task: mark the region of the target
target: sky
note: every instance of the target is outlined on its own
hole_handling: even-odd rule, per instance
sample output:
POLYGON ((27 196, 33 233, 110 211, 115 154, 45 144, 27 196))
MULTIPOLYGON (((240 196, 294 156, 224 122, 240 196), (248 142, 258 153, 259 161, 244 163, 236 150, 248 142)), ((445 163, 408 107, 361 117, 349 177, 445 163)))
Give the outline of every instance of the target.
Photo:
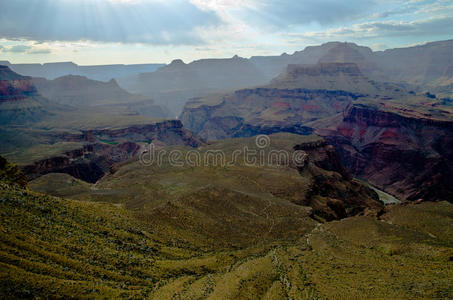
POLYGON ((198 59, 231 57, 235 55, 246 57, 257 55, 277 55, 302 50, 307 46, 320 44, 330 41, 346 41, 368 46, 376 51, 391 48, 411 46, 438 40, 453 39, 453 0, 425 1, 421 0, 250 0, 28 0, 0 0, 0 60, 7 60, 13 63, 22 63, 72 61, 81 65, 153 63, 168 63, 177 58, 188 62, 198 59))

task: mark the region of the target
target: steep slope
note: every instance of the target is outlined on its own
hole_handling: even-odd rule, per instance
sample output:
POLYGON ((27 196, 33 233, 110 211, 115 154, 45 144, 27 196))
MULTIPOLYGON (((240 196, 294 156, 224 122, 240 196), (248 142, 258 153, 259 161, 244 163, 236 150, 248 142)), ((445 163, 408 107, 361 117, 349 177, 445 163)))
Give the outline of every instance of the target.
POLYGON ((225 138, 283 131, 298 133, 309 133, 310 129, 303 126, 304 123, 334 115, 343 111, 350 102, 361 97, 389 97, 405 94, 402 88, 389 84, 376 83, 365 78, 356 65, 349 63, 331 63, 306 66, 302 65, 289 65, 285 72, 273 80, 270 84, 260 88, 239 90, 225 95, 214 95, 203 98, 195 98, 188 102, 180 118, 186 127, 199 134, 206 139, 221 139, 225 138))
MULTIPOLYGON (((36 147, 29 147, 28 152, 38 152, 39 156, 33 156, 25 155, 25 160, 21 161, 22 168, 29 178, 33 178, 50 173, 66 173, 84 181, 94 183, 105 174, 113 171, 114 164, 128 160, 141 153, 146 142, 151 142, 161 145, 177 145, 195 147, 203 143, 199 138, 183 127, 180 121, 172 120, 151 124, 130 126, 116 129, 83 130, 79 133, 62 132, 58 133, 46 133, 47 140, 52 141, 51 147, 58 150, 49 151, 40 144, 36 147), (41 153, 36 150, 41 148, 41 153)), ((12 156, 17 160, 20 158, 12 156)))
MULTIPOLYGON (((268 243, 261 233, 255 234, 256 243, 248 247, 224 247, 216 242, 207 247, 204 240, 187 235, 182 238, 172 229, 196 215, 189 209, 184 217, 169 211, 170 227, 156 219, 154 224, 136 217, 138 213, 115 205, 57 198, 33 192, 17 185, 0 180, 0 297, 5 298, 138 298, 163 299, 173 298, 196 299, 249 299, 261 297, 265 299, 368 298, 451 298, 451 278, 453 271, 450 261, 453 253, 452 234, 453 206, 447 202, 388 207, 380 220, 364 216, 348 218, 341 221, 320 224, 306 218, 291 205, 285 212, 277 209, 246 210, 254 203, 250 198, 238 198, 223 191, 214 194, 212 205, 219 202, 220 206, 204 207, 196 204, 197 198, 191 200, 192 206, 209 210, 214 214, 229 214, 231 206, 245 200, 249 207, 239 206, 241 214, 247 214, 252 224, 256 219, 253 214, 288 219, 282 229, 289 238, 268 243), (221 200, 234 201, 228 205, 221 200)), ((222 238, 228 240, 232 234, 228 231, 222 238)))
POLYGON ((333 62, 306 66, 302 65, 288 65, 286 71, 271 81, 270 86, 278 88, 285 88, 292 89, 297 88, 312 89, 339 90, 372 95, 378 94, 379 90, 375 83, 369 80, 363 75, 358 66, 354 63, 333 62))
POLYGON ((48 114, 42 104, 46 101, 38 93, 30 77, 20 75, 12 71, 6 66, 0 65, 0 125, 11 125, 29 123, 38 121, 48 114))
POLYGON ((0 181, 5 183, 8 184, 13 184, 18 185, 21 187, 26 187, 28 183, 28 181, 26 177, 18 167, 13 164, 9 163, 4 157, 0 156, 0 181))
POLYGON ((324 55, 319 59, 318 63, 352 63, 356 64, 361 71, 368 77, 373 78, 378 78, 382 80, 389 80, 384 75, 385 72, 383 72, 379 64, 375 62, 374 53, 370 48, 366 47, 358 46, 352 43, 340 43, 332 48, 324 55))
POLYGON ((453 112, 450 107, 440 105, 432 99, 422 98, 411 103, 401 103, 393 101, 380 102, 364 101, 357 102, 349 106, 343 114, 343 118, 333 123, 326 129, 324 124, 312 124, 318 128, 317 133, 326 137, 328 141, 336 146, 349 170, 356 176, 360 177, 402 199, 411 200, 453 200, 453 191, 450 184, 453 179, 453 160, 452 151, 453 141, 451 133, 453 129, 453 112))

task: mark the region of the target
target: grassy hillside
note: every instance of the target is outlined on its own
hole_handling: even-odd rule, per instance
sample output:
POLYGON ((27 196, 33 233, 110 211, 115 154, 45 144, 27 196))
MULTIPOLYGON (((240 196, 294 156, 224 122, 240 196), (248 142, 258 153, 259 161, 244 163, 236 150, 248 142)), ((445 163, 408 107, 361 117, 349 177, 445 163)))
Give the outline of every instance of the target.
POLYGON ((172 235, 137 219, 132 212, 116 205, 61 199, 40 194, 3 182, 0 185, 0 210, 2 215, 0 229, 0 294, 2 298, 66 297, 91 298, 102 297, 168 299, 248 299, 252 298, 275 299, 396 298, 448 298, 453 296, 451 280, 453 273, 453 245, 445 227, 452 228, 453 206, 448 203, 428 203, 402 207, 396 206, 382 217, 387 220, 403 213, 405 226, 377 220, 370 217, 356 217, 319 225, 305 234, 294 232, 295 242, 274 242, 266 245, 235 248, 206 248, 195 241, 191 243, 177 239, 172 235), (443 224, 431 227, 429 234, 419 229, 424 224, 443 224), (419 213, 427 210, 429 214, 419 213))
POLYGON ((304 169, 298 170, 295 166, 275 161, 268 162, 268 151, 277 150, 294 152, 293 147, 298 144, 321 141, 319 137, 282 133, 271 135, 270 146, 263 151, 263 165, 259 164, 260 154, 256 154, 257 164, 249 165, 245 163, 243 154, 245 148, 259 153, 260 149, 255 143, 255 138, 241 138, 216 142, 199 148, 201 163, 195 166, 183 162, 185 157, 194 151, 194 148, 168 147, 156 149, 155 156, 162 154, 162 161, 148 166, 138 160, 125 163, 90 187, 82 187, 78 183, 64 184, 67 180, 62 174, 47 175, 31 182, 32 189, 58 196, 66 196, 75 199, 108 202, 124 205, 128 209, 135 211, 138 218, 180 238, 208 245, 240 246, 286 239, 294 240, 294 236, 306 233, 315 223, 308 217, 314 215, 319 219, 339 218, 338 212, 342 211, 344 202, 345 215, 356 214, 363 211, 364 206, 379 210, 381 206, 371 190, 356 182, 343 179, 339 173, 325 170, 315 165, 316 155, 322 156, 325 150, 321 147, 318 153, 311 158, 313 162, 308 164, 304 169), (224 165, 218 160, 216 165, 211 159, 205 164, 209 153, 224 153, 224 165), (173 151, 180 154, 182 166, 175 166, 170 163, 169 154, 173 151), (232 164, 233 153, 238 150, 242 152, 232 164))

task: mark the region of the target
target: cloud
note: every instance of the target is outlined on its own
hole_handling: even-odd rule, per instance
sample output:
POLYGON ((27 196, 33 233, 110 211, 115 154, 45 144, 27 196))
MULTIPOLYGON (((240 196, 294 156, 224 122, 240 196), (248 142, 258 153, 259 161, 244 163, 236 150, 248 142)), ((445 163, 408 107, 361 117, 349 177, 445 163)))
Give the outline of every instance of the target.
POLYGON ((341 22, 352 20, 357 17, 364 16, 369 13, 376 4, 376 0, 352 0, 348 1, 328 0, 307 0, 303 1, 285 0, 265 0, 257 2, 254 7, 249 6, 243 9, 240 13, 243 19, 247 19, 250 22, 260 26, 265 26, 284 27, 317 23, 323 25, 337 24, 341 22))
POLYGON ((32 47, 25 45, 14 45, 16 46, 5 47, 1 50, 4 52, 17 53, 24 53, 28 51, 32 47))
POLYGON ((6 53, 20 54, 24 53, 29 54, 47 54, 52 53, 51 49, 45 48, 35 47, 35 45, 32 46, 28 45, 18 44, 20 45, 4 46, 0 45, 0 51, 6 53))
POLYGON ((42 49, 33 49, 27 52, 27 53, 32 54, 49 54, 53 52, 49 49, 45 48, 40 48, 42 49))
POLYGON ((165 1, 157 0, 76 0, 0 0, 0 37, 8 39, 21 39, 41 41, 72 41, 87 40, 100 42, 141 43, 147 43, 161 45, 183 45, 200 44, 204 42, 196 32, 197 28, 205 26, 215 26, 221 23, 216 13, 211 10, 203 10, 187 1, 179 0, 169 0, 165 1))
POLYGON ((309 38, 315 40, 330 40, 361 39, 390 38, 388 37, 403 37, 410 38, 410 37, 451 35, 453 31, 453 17, 447 16, 441 16, 414 21, 377 21, 360 23, 347 27, 342 27, 321 31, 315 31, 302 33, 288 34, 287 36, 299 38, 309 38))

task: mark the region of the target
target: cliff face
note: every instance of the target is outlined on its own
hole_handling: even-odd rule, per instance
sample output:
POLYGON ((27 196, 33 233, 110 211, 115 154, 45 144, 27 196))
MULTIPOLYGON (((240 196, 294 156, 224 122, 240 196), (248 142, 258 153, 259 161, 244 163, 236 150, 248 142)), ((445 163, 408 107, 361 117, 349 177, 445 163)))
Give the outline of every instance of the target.
POLYGON ((20 79, 18 80, 0 80, 0 101, 2 102, 15 101, 24 100, 28 98, 37 94, 37 91, 31 80, 32 79, 20 79))
POLYGON ((12 71, 6 66, 0 65, 0 102, 8 102, 24 100, 37 95, 37 91, 30 77, 22 76, 12 71))
POLYGON ((45 174, 52 173, 66 173, 90 183, 94 183, 105 174, 113 170, 112 167, 116 164, 129 159, 141 153, 143 144, 146 143, 153 143, 158 146, 165 145, 184 145, 194 147, 198 146, 202 144, 202 140, 189 131, 183 128, 181 122, 177 120, 169 120, 160 123, 128 127, 117 129, 87 130, 79 134, 65 133, 56 134, 51 133, 53 141, 79 142, 86 143, 83 147, 66 152, 62 155, 45 159, 23 167, 24 172, 32 179, 45 174))
POLYGON ((368 94, 378 94, 378 88, 375 83, 365 78, 356 63, 340 63, 334 62, 332 63, 321 63, 314 65, 288 65, 286 71, 271 81, 271 86, 291 88, 319 89, 348 91, 357 93, 368 94))
POLYGON ((113 164, 121 162, 137 155, 140 149, 140 145, 130 142, 117 145, 93 144, 86 145, 82 148, 66 152, 64 155, 50 158, 38 161, 31 165, 26 166, 22 169, 27 175, 31 179, 50 173, 66 173, 74 177, 90 183, 94 183, 106 173, 109 171, 113 164))
POLYGON ((296 89, 257 88, 240 90, 223 97, 221 103, 214 105, 197 104, 198 99, 189 102, 182 114, 181 119, 185 126, 206 139, 214 140, 235 137, 246 137, 262 133, 266 134, 278 132, 289 132, 303 134, 311 133, 310 129, 300 125, 305 122, 339 113, 357 96, 355 94, 341 91, 314 90, 296 89))
POLYGON ((343 160, 348 168, 354 175, 365 179, 374 185, 404 200, 453 200, 453 189, 451 185, 453 178, 453 139, 453 118, 446 116, 432 116, 432 108, 430 113, 415 112, 408 108, 397 109, 389 104, 374 105, 361 103, 356 103, 345 110, 342 121, 334 128, 316 130, 319 134, 323 136, 338 149, 343 160))
POLYGON ((250 136, 256 134, 283 131, 303 134, 312 132, 301 124, 332 116, 343 111, 347 105, 358 98, 366 97, 381 97, 377 95, 391 95, 403 93, 403 91, 391 85, 378 84, 365 78, 355 64, 345 63, 332 63, 330 64, 320 64, 309 66, 289 65, 285 73, 276 78, 268 85, 260 88, 239 90, 229 94, 193 99, 187 103, 181 117, 185 126, 206 139, 222 139, 240 136, 250 136))
POLYGON ((20 75, 12 71, 6 66, 0 65, 0 125, 6 125, 10 124, 19 125, 41 120, 46 113, 41 104, 43 100, 39 94, 30 77, 20 75))
POLYGON ((307 160, 303 167, 298 167, 301 176, 306 176, 310 172, 312 179, 308 193, 301 204, 312 207, 314 214, 321 217, 326 220, 332 220, 339 219, 354 215, 371 213, 376 214, 383 206, 379 199, 378 195, 371 189, 352 179, 352 176, 343 164, 339 154, 332 145, 328 145, 327 141, 321 140, 317 142, 299 144, 294 147, 295 150, 304 150, 308 155, 307 160))
POLYGON ((129 141, 136 142, 156 143, 168 145, 186 145, 194 147, 201 145, 204 141, 183 126, 180 120, 167 120, 151 124, 139 125, 135 125, 117 129, 106 129, 82 130, 80 134, 66 133, 50 133, 49 135, 56 139, 73 142, 91 142, 120 143, 129 141))

